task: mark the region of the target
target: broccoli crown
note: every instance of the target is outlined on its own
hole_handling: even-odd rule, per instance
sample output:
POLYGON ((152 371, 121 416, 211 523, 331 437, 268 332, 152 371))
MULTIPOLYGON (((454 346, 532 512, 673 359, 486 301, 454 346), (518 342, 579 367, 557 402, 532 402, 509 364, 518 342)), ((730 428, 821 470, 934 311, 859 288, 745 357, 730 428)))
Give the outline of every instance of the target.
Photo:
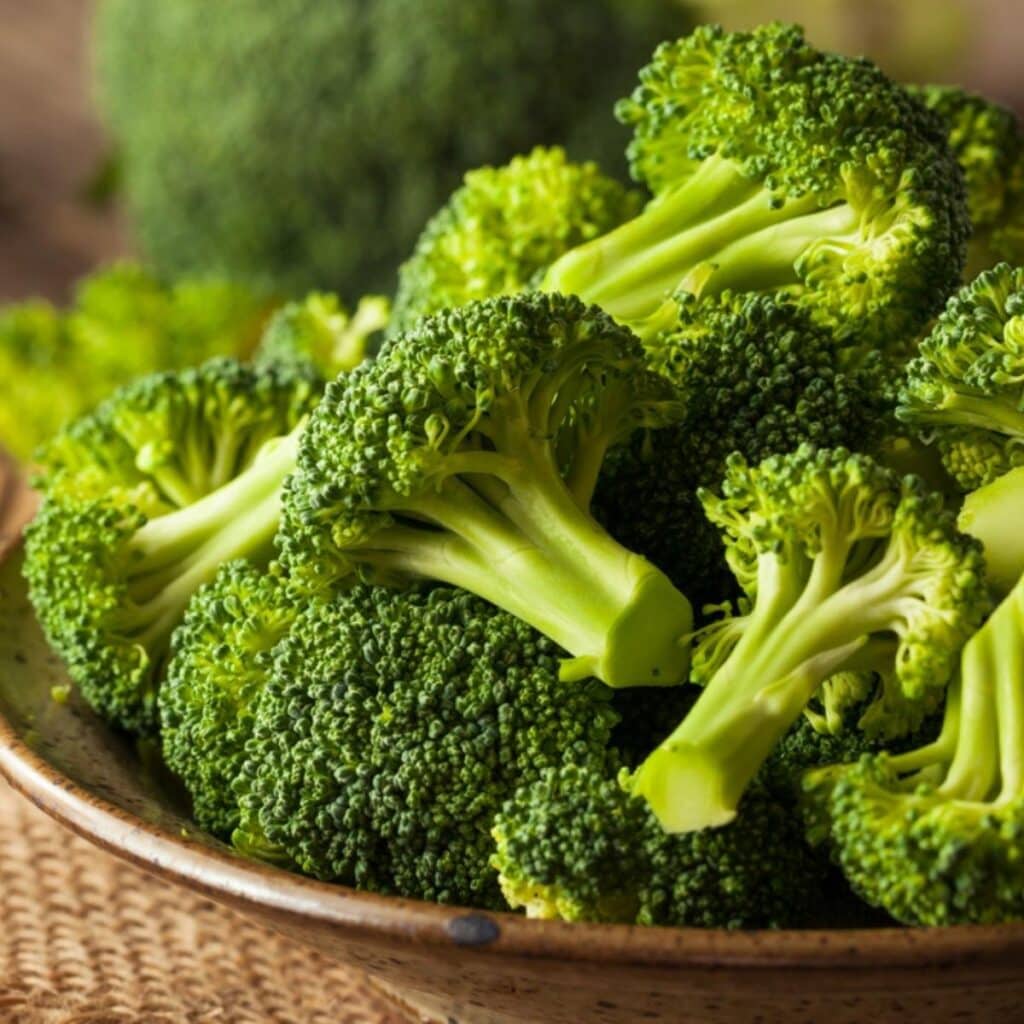
POLYGON ((149 732, 156 727, 155 697, 170 635, 194 590, 231 557, 268 557, 278 521, 282 478, 294 464, 295 437, 279 438, 299 424, 316 396, 306 377, 272 369, 253 369, 229 360, 213 360, 196 369, 153 375, 125 387, 98 408, 63 431, 43 452, 43 508, 27 532, 25 572, 32 601, 44 630, 88 701, 114 724, 132 731, 149 732))
POLYGON ((708 517, 723 532, 727 561, 744 593, 737 612, 701 630, 693 655, 691 679, 705 688, 691 712, 635 773, 631 782, 671 832, 730 822, 745 787, 825 682, 840 672, 881 671, 889 675, 902 723, 908 716, 907 705, 918 705, 920 717, 932 710, 954 668, 957 651, 989 609, 980 544, 957 532, 952 513, 913 476, 901 479, 866 456, 802 445, 798 451, 750 465, 739 455, 730 456, 721 495, 700 492, 708 517))
POLYGON ((599 763, 569 763, 547 768, 540 778, 519 788, 496 820, 494 831, 497 847, 493 860, 506 901, 532 917, 698 927, 784 927, 800 923, 814 905, 823 872, 805 846, 791 816, 759 792, 750 793, 737 820, 726 828, 668 836, 645 803, 626 792, 612 773, 599 763))
POLYGON ((183 278, 172 285, 131 264, 115 264, 78 283, 72 308, 63 312, 44 302, 31 301, 0 311, 0 443, 20 458, 30 458, 37 446, 108 396, 110 392, 141 375, 198 364, 213 355, 247 355, 255 341, 268 307, 267 298, 239 285, 216 279, 183 278))
POLYGON ((544 279, 545 287, 580 295, 639 328, 678 287, 699 293, 724 289, 786 291, 807 307, 816 321, 839 333, 859 337, 884 348, 914 334, 937 310, 959 281, 969 229, 961 172, 946 142, 942 120, 868 62, 820 52, 809 46, 797 27, 773 23, 748 32, 727 33, 717 26, 701 26, 688 37, 660 45, 633 95, 619 104, 617 114, 635 132, 629 150, 633 176, 655 192, 655 200, 636 218, 559 259, 544 279))
POLYGON ((908 924, 998 923, 1024 919, 1024 871, 1019 850, 1024 833, 1024 783, 1019 754, 1024 741, 1024 585, 1017 586, 964 648, 959 678, 951 690, 941 733, 934 742, 904 753, 867 756, 853 765, 824 768, 805 777, 803 799, 809 839, 826 844, 861 898, 908 924))
POLYGON ((571 153, 620 167, 626 134, 607 113, 657 40, 678 34, 689 21, 674 0, 580 0, 554 5, 538 0, 432 0, 428 16, 419 0, 239 0, 213 6, 203 0, 105 0, 98 8, 96 41, 99 99, 119 151, 122 187, 142 249, 161 269, 174 273, 197 268, 270 281, 292 295, 314 288, 338 288, 345 296, 392 288, 395 267, 467 168, 505 160, 537 143, 568 143, 571 153))
POLYGON ((558 257, 575 246, 603 234, 640 212, 642 197, 601 173, 596 164, 569 162, 563 149, 537 147, 529 155, 516 157, 503 167, 482 167, 466 174, 463 184, 425 227, 409 260, 401 267, 395 306, 395 328, 407 328, 421 317, 474 300, 523 291, 558 257))
POLYGON ((697 487, 718 485, 728 456, 735 451, 754 463, 770 455, 793 451, 802 443, 862 450, 873 448, 885 416, 876 360, 866 359, 862 366, 843 369, 844 350, 833 334, 812 324, 804 310, 781 296, 727 293, 711 297, 681 296, 677 323, 648 348, 648 365, 671 383, 684 410, 679 421, 665 428, 640 434, 608 456, 595 496, 596 515, 619 541, 655 562, 697 604, 720 601, 731 593, 719 531, 707 519, 696 497, 697 487))
POLYGON ((1006 245, 1010 235, 1004 230, 1012 219, 1012 209, 1019 196, 1018 168, 1024 163, 1024 135, 1013 112, 981 96, 953 85, 908 86, 912 94, 942 117, 947 129, 949 143, 964 173, 968 209, 972 230, 968 256, 968 274, 972 276, 1002 260, 1020 262, 1024 249, 1006 245))
POLYGON ((254 357, 256 364, 274 363, 287 366, 311 367, 327 381, 352 370, 367 358, 377 336, 387 327, 390 316, 390 303, 384 296, 366 296, 360 300, 354 313, 350 314, 335 294, 313 292, 302 301, 286 304, 272 318, 260 342, 254 357))
POLYGON ((254 703, 270 675, 272 647, 286 634, 299 613, 300 603, 289 587, 287 578, 272 565, 270 572, 242 559, 225 564, 210 583, 198 588, 171 640, 171 660, 158 697, 163 755, 167 765, 182 778, 193 799, 194 818, 201 827, 227 839, 239 823, 238 803, 232 787, 244 762, 245 745, 252 731, 254 703))
POLYGON ((284 562, 301 578, 325 579, 357 568, 379 580, 432 578, 473 591, 534 625, 575 657, 562 668, 567 679, 595 675, 612 685, 672 684, 685 677, 687 654, 680 639, 691 627, 690 604, 653 565, 614 542, 586 511, 607 448, 645 424, 661 422, 676 409, 667 384, 644 370, 639 342, 598 308, 556 295, 535 294, 480 301, 427 318, 387 343, 377 359, 329 385, 302 438, 297 471, 287 483, 280 544, 284 562))
POLYGON ((1024 461, 1024 269, 1001 264, 984 272, 951 297, 930 333, 920 343, 918 356, 908 364, 899 398, 898 415, 938 446, 948 471, 965 492, 989 483, 1024 461))
POLYGON ((615 717, 607 689, 592 679, 569 687, 558 680, 558 649, 520 620, 463 591, 443 587, 397 591, 357 583, 349 592, 307 608, 275 651, 271 676, 259 699, 247 761, 237 783, 244 815, 239 841, 283 850, 300 869, 317 877, 411 897, 494 908, 503 904, 489 859, 494 848, 490 833, 494 816, 513 791, 554 765, 602 760, 615 717))

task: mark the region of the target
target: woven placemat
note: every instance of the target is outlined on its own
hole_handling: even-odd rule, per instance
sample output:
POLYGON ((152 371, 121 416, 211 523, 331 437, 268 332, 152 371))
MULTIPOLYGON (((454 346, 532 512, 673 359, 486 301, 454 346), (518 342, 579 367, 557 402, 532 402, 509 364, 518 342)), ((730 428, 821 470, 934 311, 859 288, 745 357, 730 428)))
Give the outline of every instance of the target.
POLYGON ((153 879, 66 832, 0 781, 0 1021, 11 1024, 401 1024, 399 1017, 382 1002, 358 973, 328 962, 314 952, 267 931, 196 895, 153 879))

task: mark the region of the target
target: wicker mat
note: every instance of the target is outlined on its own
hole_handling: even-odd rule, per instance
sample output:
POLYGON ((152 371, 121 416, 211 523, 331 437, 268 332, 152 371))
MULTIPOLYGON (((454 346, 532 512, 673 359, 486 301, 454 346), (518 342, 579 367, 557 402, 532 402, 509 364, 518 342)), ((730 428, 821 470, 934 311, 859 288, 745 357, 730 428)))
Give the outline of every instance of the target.
POLYGON ((264 930, 187 891, 157 881, 71 836, 0 782, 0 1020, 5 1024, 264 1024, 399 1024, 399 1020, 355 973, 324 961, 315 953, 264 930))

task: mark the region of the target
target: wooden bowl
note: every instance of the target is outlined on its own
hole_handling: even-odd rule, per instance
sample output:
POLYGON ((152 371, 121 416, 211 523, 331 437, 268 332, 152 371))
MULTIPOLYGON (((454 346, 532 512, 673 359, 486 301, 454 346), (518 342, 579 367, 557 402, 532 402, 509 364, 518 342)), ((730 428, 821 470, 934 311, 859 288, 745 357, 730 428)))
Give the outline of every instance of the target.
POLYGON ((871 1024, 1018 1021, 1024 1019, 1024 926, 911 930, 736 932, 571 925, 376 896, 304 879, 245 859, 189 823, 186 804, 171 781, 148 769, 130 744, 114 734, 75 698, 55 700, 53 690, 67 681, 61 665, 48 649, 27 603, 14 527, 28 514, 31 504, 8 495, 7 551, 0 558, 0 772, 45 812, 101 847, 159 877, 197 891, 344 962, 357 965, 414 1020, 459 1024, 714 1022, 718 1024, 871 1024))

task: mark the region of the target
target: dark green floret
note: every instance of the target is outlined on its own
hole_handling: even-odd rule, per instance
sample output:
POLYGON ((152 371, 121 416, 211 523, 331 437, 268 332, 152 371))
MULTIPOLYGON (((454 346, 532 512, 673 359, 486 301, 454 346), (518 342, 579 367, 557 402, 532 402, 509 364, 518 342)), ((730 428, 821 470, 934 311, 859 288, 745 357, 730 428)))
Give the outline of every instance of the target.
POLYGON ((931 925, 1000 923, 1024 919, 1024 860, 1021 856, 1024 817, 1024 584, 1019 584, 963 649, 959 677, 952 686, 941 733, 935 742, 902 754, 878 754, 849 765, 826 768, 810 774, 804 781, 804 804, 809 838, 827 845, 860 897, 908 924, 931 925))
POLYGON ((803 447, 793 454, 770 457, 754 467, 738 456, 730 457, 721 493, 700 492, 708 517, 722 530, 729 564, 744 594, 735 611, 698 633, 691 678, 704 689, 690 713, 632 776, 631 789, 646 798, 668 832, 683 832, 730 823, 750 781, 826 680, 841 672, 879 671, 890 675, 901 723, 915 705, 921 718, 940 701, 960 647, 989 609, 980 545, 956 531, 952 513, 914 477, 900 479, 868 458, 844 450, 803 447))
POLYGON ((494 862, 507 903, 536 918, 718 928, 784 927, 802 923, 820 895, 823 870, 807 849, 791 816, 759 791, 749 793, 736 821, 725 828, 668 836, 644 801, 628 794, 612 773, 598 765, 567 764, 547 769, 539 781, 520 788, 498 816, 494 831, 497 847, 494 862))
POLYGON ((199 826, 227 839, 239 823, 238 803, 232 787, 244 761, 245 745, 252 732, 254 704, 265 685, 271 669, 273 648, 287 633, 303 607, 283 574, 275 565, 268 569, 240 559, 224 565, 211 582, 199 588, 189 603, 182 622, 172 635, 170 663, 158 696, 163 757, 167 765, 182 778, 192 797, 194 817, 199 826))
POLYGON ((326 380, 332 380, 341 373, 351 371, 367 358, 389 321, 390 312, 388 300, 382 296, 366 296, 360 300, 354 312, 350 313, 335 294, 314 292, 300 302, 289 303, 275 314, 264 333, 254 357, 256 364, 271 363, 284 366, 310 366, 326 380))
POLYGON ((610 691, 593 679, 569 686, 559 680, 559 650, 526 624, 470 594, 444 587, 399 592, 360 584, 331 602, 308 607, 275 652, 271 677, 259 700, 248 760, 238 784, 244 821, 237 838, 243 847, 283 850, 301 870, 320 878, 411 897, 497 909, 504 904, 491 866, 493 818, 518 786, 539 778, 551 766, 602 761, 615 716, 609 703, 610 691))
POLYGON ((253 369, 229 360, 214 360, 197 369, 151 376, 122 389, 90 415, 71 425, 42 452, 44 504, 27 533, 25 572, 33 605, 49 640, 88 701, 116 726, 146 734, 157 728, 156 696, 171 636, 195 590, 214 576, 222 563, 235 558, 269 559, 280 512, 280 488, 292 466, 301 425, 318 393, 307 377, 269 369, 253 369))
POLYGON ((618 118, 634 129, 629 151, 633 176, 655 195, 641 215, 559 259, 543 278, 542 288, 583 296, 648 337, 660 327, 668 298, 679 289, 701 294, 727 290, 784 292, 807 309, 815 321, 843 337, 856 337, 883 348, 902 343, 934 315, 960 279, 969 229, 960 170, 946 142, 943 122, 870 63, 819 52, 809 45, 797 27, 775 24, 729 34, 716 26, 702 26, 686 38, 660 45, 634 93, 617 107, 618 118))
POLYGON ((698 605, 724 600, 732 591, 719 531, 707 518, 696 496, 697 488, 720 483, 728 456, 736 451, 752 462, 796 449, 801 443, 868 451, 876 445, 885 414, 877 361, 867 357, 861 366, 844 368, 843 347, 830 332, 814 325, 806 312, 784 296, 725 293, 700 299, 681 295, 677 322, 648 348, 648 365, 672 385, 684 411, 679 421, 665 428, 638 433, 630 443, 610 453, 600 478, 594 501, 597 516, 620 542, 655 562, 698 605))
POLYGON ((613 686, 669 685, 685 678, 688 656, 684 638, 693 624, 689 602, 654 565, 615 542, 587 511, 607 449, 642 427, 663 423, 677 410, 667 383, 645 370, 639 341, 602 312, 573 298, 535 294, 478 302, 430 317, 387 343, 378 358, 330 385, 303 436, 296 472, 286 486, 281 546, 283 560, 298 577, 324 578, 358 569, 378 581, 433 579, 468 589, 530 623, 570 653, 561 673, 568 680, 594 675, 613 686))
POLYGON ((557 258, 570 249, 603 234, 639 213, 643 197, 601 173, 595 163, 571 163, 561 148, 537 148, 525 156, 518 156, 502 167, 484 167, 468 172, 462 185, 427 225, 413 253, 400 270, 393 325, 399 329, 408 327, 421 317, 474 300, 524 291, 557 258))

